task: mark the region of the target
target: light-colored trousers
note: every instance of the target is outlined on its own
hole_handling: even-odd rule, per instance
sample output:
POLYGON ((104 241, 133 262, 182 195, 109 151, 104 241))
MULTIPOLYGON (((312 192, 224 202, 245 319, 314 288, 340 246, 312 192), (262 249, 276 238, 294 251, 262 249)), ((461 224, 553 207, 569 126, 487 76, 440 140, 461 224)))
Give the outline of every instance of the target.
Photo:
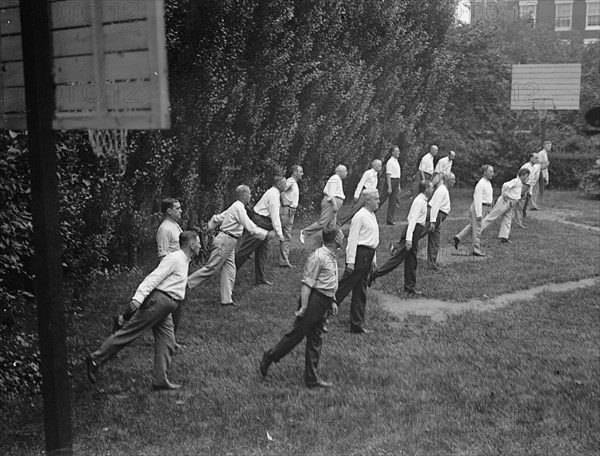
POLYGON ((488 213, 482 221, 481 230, 483 232, 487 226, 491 224, 500 218, 501 218, 501 222, 499 234, 499 238, 508 239, 510 232, 514 209, 514 208, 518 201, 517 199, 506 198, 501 195, 498 199, 492 210, 488 213))
POLYGON ((236 239, 222 232, 220 232, 214 239, 210 258, 206 264, 188 277, 188 285, 191 289, 202 283, 209 278, 220 271, 220 285, 221 303, 228 304, 232 302, 232 294, 236 277, 235 254, 236 239))
MULTIPOLYGON (((471 236, 472 246, 472 251, 475 253, 482 253, 480 243, 482 221, 477 220, 474 203, 472 203, 469 210, 469 215, 471 220, 469 224, 459 233, 456 236, 462 243, 467 237, 471 236)), ((482 208, 482 218, 486 218, 485 217, 489 211, 489 206, 484 205, 482 208)))
POLYGON ((293 226, 296 209, 289 206, 281 206, 280 211, 280 217, 281 221, 284 240, 280 242, 280 255, 279 264, 283 266, 289 264, 289 246, 291 239, 291 233, 293 226))
MULTIPOLYGON (((321 212, 319 220, 307 227, 302 230, 305 236, 308 237, 313 235, 321 231, 325 227, 332 223, 336 223, 337 211, 334 211, 334 205, 332 201, 328 201, 326 196, 324 196, 321 202, 321 212)), ((338 207, 341 207, 343 200, 340 198, 335 197, 336 202, 338 207)))
POLYGON ((91 354, 91 358, 99 365, 103 364, 147 330, 152 328, 154 339, 154 351, 153 384, 158 385, 163 385, 167 383, 167 373, 171 363, 175 347, 175 340, 173 323, 171 313, 177 308, 177 303, 162 292, 154 290, 144 301, 138 310, 124 326, 109 337, 98 350, 91 354))

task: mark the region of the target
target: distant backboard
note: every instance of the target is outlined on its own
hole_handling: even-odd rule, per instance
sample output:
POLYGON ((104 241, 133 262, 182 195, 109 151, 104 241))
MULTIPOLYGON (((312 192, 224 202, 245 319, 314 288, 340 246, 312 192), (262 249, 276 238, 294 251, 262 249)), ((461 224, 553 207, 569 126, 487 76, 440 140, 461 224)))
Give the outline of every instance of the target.
POLYGON ((573 64, 538 64, 512 65, 511 110, 545 109, 552 110, 578 110, 580 105, 581 63, 573 64))
MULTIPOLYGON (((53 45, 56 112, 53 123, 54 129, 153 129, 168 128, 170 124, 163 0, 53 0, 50 13, 53 45)), ((0 128, 18 130, 27 128, 19 4, 20 0, 0 0, 0 128)))

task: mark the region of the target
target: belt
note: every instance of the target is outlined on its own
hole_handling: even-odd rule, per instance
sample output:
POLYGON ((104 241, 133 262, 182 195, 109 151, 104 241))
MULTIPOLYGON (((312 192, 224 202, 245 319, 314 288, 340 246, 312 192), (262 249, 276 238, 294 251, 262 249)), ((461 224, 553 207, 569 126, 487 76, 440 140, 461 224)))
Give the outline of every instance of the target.
POLYGON ((484 206, 490 207, 491 205, 491 203, 482 203, 483 207, 484 206))
POLYGON ((159 289, 156 289, 154 290, 162 294, 170 299, 176 303, 178 303, 181 301, 172 297, 171 295, 164 291, 159 289))
POLYGON ((232 238, 237 240, 238 238, 239 240, 240 236, 237 236, 233 234, 226 230, 221 230, 221 232, 232 238))
POLYGON ((439 213, 441 213, 445 215, 445 216, 449 216, 447 215, 449 214, 443 211, 439 210, 439 213))
POLYGON ((358 247, 362 247, 366 248, 370 250, 376 250, 376 247, 373 247, 365 245, 359 244, 358 247))

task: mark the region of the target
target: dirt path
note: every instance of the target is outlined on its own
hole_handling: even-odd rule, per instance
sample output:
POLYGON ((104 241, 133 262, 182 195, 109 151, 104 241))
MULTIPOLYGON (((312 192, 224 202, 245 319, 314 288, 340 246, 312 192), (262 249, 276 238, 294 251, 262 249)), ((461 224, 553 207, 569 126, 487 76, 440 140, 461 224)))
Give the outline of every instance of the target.
POLYGON ((402 320, 411 315, 428 316, 434 321, 439 322, 444 321, 448 315, 469 311, 488 311, 504 307, 516 301, 533 299, 538 294, 544 292, 564 292, 591 286, 599 282, 599 278, 590 278, 577 281, 560 283, 554 283, 502 295, 486 300, 473 300, 461 303, 429 299, 401 299, 400 297, 374 290, 369 292, 376 295, 383 308, 402 320))

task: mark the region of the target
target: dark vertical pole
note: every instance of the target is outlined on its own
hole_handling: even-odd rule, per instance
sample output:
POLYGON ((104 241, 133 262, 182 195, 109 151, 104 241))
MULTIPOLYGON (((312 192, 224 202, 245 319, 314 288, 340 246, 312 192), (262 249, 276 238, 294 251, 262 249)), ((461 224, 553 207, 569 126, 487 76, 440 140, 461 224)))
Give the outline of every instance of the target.
POLYGON ((54 109, 54 89, 52 71, 52 48, 48 0, 21 0, 22 40, 29 143, 35 264, 35 289, 38 312, 39 338, 43 384, 45 442, 48 455, 72 455, 72 445, 70 385, 68 377, 60 230, 57 177, 57 162, 52 124, 54 109))

